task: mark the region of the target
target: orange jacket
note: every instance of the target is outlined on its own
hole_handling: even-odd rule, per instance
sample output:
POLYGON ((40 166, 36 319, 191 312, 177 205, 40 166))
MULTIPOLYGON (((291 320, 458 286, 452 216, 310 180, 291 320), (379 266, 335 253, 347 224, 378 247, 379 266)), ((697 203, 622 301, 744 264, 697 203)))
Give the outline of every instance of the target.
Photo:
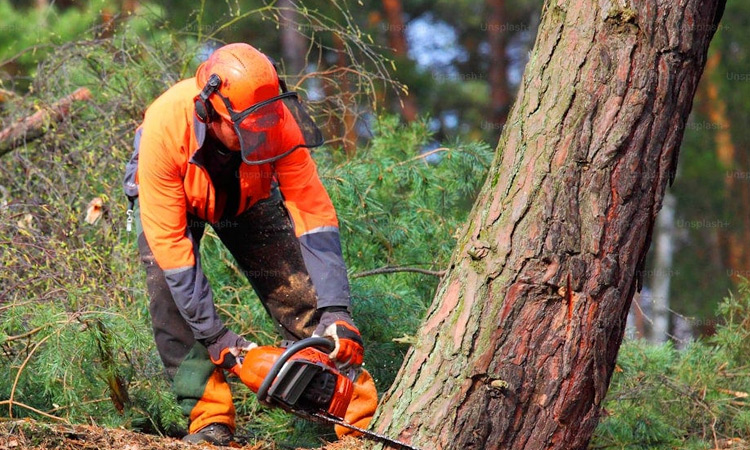
MULTIPOLYGON (((211 294, 207 287, 187 225, 188 213, 212 223, 218 222, 222 212, 216 210, 216 190, 206 170, 193 157, 205 142, 207 127, 195 118, 193 97, 200 91, 193 77, 179 82, 155 100, 145 113, 145 118, 136 135, 135 152, 130 166, 137 169, 137 174, 126 175, 126 192, 129 180, 136 183, 143 231, 157 263, 164 272, 175 300, 183 315, 208 314, 210 325, 201 325, 202 330, 193 329, 197 337, 206 337, 217 331, 215 312, 205 310, 213 310, 211 294), (204 312, 182 310, 196 307, 204 312)), ((257 202, 270 196, 272 180, 276 178, 300 240, 303 256, 319 297, 318 306, 349 306, 348 284, 340 246, 336 213, 328 195, 317 174, 316 166, 307 149, 301 148, 274 163, 254 166, 242 163, 239 170, 240 194, 237 216, 257 202)), ((301 138, 298 128, 294 124, 270 136, 269 142, 275 142, 283 149, 292 148, 301 138)))

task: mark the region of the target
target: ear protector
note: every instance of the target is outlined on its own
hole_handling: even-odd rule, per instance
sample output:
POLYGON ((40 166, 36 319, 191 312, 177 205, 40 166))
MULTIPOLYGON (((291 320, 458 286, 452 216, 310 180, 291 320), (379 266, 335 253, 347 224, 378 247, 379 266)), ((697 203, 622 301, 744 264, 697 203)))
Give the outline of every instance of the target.
POLYGON ((196 96, 194 100, 195 106, 195 112, 198 120, 204 123, 208 123, 216 118, 217 114, 208 98, 218 90, 222 82, 221 78, 216 74, 211 74, 206 84, 198 96, 196 96))

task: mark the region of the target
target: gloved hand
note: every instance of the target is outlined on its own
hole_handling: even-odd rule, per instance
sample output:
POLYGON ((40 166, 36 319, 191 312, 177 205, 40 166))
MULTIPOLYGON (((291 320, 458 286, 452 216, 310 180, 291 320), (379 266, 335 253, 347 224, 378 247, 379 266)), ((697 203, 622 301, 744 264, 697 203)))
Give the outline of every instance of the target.
POLYGON ((324 309, 318 326, 312 336, 330 337, 334 340, 335 348, 329 355, 336 363, 340 370, 350 369, 357 369, 362 364, 364 351, 362 338, 350 315, 346 309, 342 307, 330 307, 324 309))
POLYGON ((257 344, 250 342, 225 327, 221 333, 212 339, 200 341, 207 348, 211 361, 216 365, 220 367, 237 373, 241 365, 239 357, 242 352, 257 347, 257 344))

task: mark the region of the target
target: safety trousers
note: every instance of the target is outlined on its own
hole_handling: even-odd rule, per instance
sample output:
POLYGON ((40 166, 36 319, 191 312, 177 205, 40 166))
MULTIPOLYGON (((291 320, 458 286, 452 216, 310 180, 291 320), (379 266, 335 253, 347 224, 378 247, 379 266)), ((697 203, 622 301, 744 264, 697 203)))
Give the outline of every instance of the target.
MULTIPOLYGON (((319 320, 319 314, 316 309, 317 299, 314 288, 307 272, 288 212, 278 196, 259 202, 240 216, 223 220, 211 226, 237 262, 275 323, 280 334, 287 340, 299 340, 312 334, 319 320)), ((139 252, 146 270, 150 312, 155 343, 178 403, 190 422, 188 432, 193 433, 212 423, 222 423, 235 430, 235 412, 230 389, 223 372, 212 363, 205 347, 196 341, 191 330, 180 314, 170 292, 162 271, 156 262, 141 229, 136 208, 139 252)), ((355 392, 362 392, 360 402, 353 402, 348 412, 359 426, 366 426, 375 411, 377 399, 374 382, 365 371, 355 384, 355 392)), ((188 215, 188 225, 197 250, 207 222, 188 215)), ((346 430, 336 429, 338 435, 346 434, 346 430)))

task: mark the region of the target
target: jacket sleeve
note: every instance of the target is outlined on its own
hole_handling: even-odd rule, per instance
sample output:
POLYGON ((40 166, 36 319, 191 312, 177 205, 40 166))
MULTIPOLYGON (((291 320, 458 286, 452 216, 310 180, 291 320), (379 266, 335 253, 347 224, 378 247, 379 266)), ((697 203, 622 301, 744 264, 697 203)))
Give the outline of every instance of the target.
POLYGON ((350 308, 350 294, 346 268, 342 254, 337 217, 332 203, 328 194, 318 176, 316 166, 307 149, 302 148, 293 152, 276 163, 276 170, 280 188, 293 221, 300 244, 304 261, 318 296, 318 307, 339 306, 350 308))
POLYGON ((156 261, 162 270, 176 305, 182 316, 191 328, 196 339, 213 338, 223 330, 223 324, 219 318, 214 305, 210 286, 201 268, 197 244, 191 236, 187 222, 186 198, 183 185, 183 169, 175 157, 184 145, 161 131, 166 128, 156 119, 150 122, 148 113, 140 132, 138 168, 139 202, 143 232, 156 261))

